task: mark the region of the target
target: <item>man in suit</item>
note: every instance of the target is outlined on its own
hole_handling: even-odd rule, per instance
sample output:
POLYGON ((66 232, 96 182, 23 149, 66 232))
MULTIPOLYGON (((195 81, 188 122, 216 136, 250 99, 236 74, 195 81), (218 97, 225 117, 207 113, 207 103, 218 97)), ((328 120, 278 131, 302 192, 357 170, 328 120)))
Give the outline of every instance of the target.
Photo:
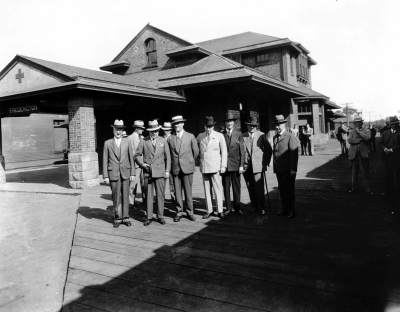
POLYGON ((389 121, 384 122, 386 123, 386 125, 380 129, 380 135, 382 136, 383 133, 391 129, 389 125, 389 121))
MULTIPOLYGON (((172 126, 170 122, 164 122, 162 127, 160 128, 162 129, 164 133, 163 137, 169 144, 169 138, 170 140, 172 130, 172 126)), ((174 204, 176 199, 175 192, 172 173, 171 175, 170 173, 169 180, 169 186, 171 199, 174 204)), ((172 162, 172 159, 171 160, 172 162)))
POLYGON ((274 173, 276 174, 278 182, 278 188, 280 193, 282 204, 282 210, 278 211, 278 215, 287 215, 286 218, 289 219, 295 217, 295 183, 298 161, 298 142, 292 133, 288 132, 285 128, 287 120, 281 115, 275 116, 275 122, 276 134, 273 138, 273 163, 274 173))
POLYGON ((305 155, 308 156, 307 149, 307 144, 308 138, 305 134, 305 126, 304 126, 300 128, 299 139, 300 139, 301 151, 301 155, 305 155))
POLYGON ((113 127, 114 138, 109 140, 105 141, 103 152, 103 177, 106 184, 111 182, 114 216, 114 222, 113 226, 117 229, 122 222, 128 227, 132 224, 129 220, 129 182, 134 180, 135 176, 134 159, 134 154, 132 146, 127 138, 122 138, 123 129, 125 128, 124 124, 122 120, 115 120, 113 127))
POLYGON ((347 141, 348 130, 347 126, 344 125, 343 121, 340 121, 340 125, 338 128, 338 133, 337 138, 339 142, 340 142, 342 155, 346 154, 346 155, 348 154, 347 141))
POLYGON ((211 193, 211 188, 213 189, 219 218, 224 219, 225 217, 223 210, 223 191, 221 175, 225 173, 227 165, 227 149, 224 136, 220 133, 213 130, 215 124, 214 119, 211 115, 210 117, 206 117, 204 123, 205 132, 198 135, 197 140, 200 152, 200 172, 202 173, 207 209, 208 212, 203 216, 203 219, 207 219, 213 212, 211 193))
POLYGON ((271 145, 263 132, 257 130, 258 124, 256 117, 252 117, 246 122, 248 130, 243 136, 245 148, 245 165, 244 169, 245 171, 244 175, 252 206, 252 213, 259 211, 261 216, 265 215, 264 204, 265 199, 264 186, 264 176, 271 159, 272 151, 271 145))
POLYGON ((143 170, 144 174, 144 191, 146 195, 147 218, 144 223, 145 227, 152 223, 153 215, 153 199, 154 201, 153 184, 155 188, 157 207, 157 214, 158 222, 163 225, 166 223, 163 216, 164 212, 165 187, 166 181, 169 177, 171 165, 170 153, 167 141, 163 138, 158 136, 160 127, 156 120, 150 121, 148 127, 146 130, 151 134, 144 138, 139 144, 135 154, 135 160, 143 170))
POLYGON ((370 151, 368 145, 368 141, 370 140, 371 136, 369 129, 363 128, 363 121, 361 117, 355 117, 354 120, 355 129, 351 130, 348 137, 348 142, 350 146, 348 153, 349 160, 351 161, 352 175, 352 188, 348 193, 357 193, 358 189, 358 178, 360 167, 363 176, 365 189, 367 193, 372 194, 370 189, 369 176, 369 157, 370 151))
MULTIPOLYGON (((138 186, 142 187, 143 183, 143 177, 142 170, 139 165, 135 161, 135 180, 130 183, 129 196, 129 204, 132 209, 135 205, 135 199, 137 192, 138 186)), ((131 142, 134 153, 135 153, 140 141, 143 139, 142 134, 145 128, 143 120, 136 120, 133 125, 134 131, 128 138, 131 142)), ((143 187, 142 189, 142 199, 144 204, 143 187)))
POLYGON ((383 152, 383 156, 385 167, 386 193, 382 194, 386 196, 386 201, 394 203, 394 181, 396 178, 398 192, 400 195, 400 137, 399 120, 396 115, 390 118, 388 123, 391 129, 384 132, 382 135, 379 145, 380 148, 383 152))
POLYGON ((306 150, 308 151, 308 155, 311 156, 315 155, 314 154, 313 133, 313 127, 312 129, 308 123, 307 122, 304 132, 305 137, 306 141, 306 146, 307 146, 306 150))
POLYGON ((171 172, 175 189, 175 193, 176 199, 175 203, 177 212, 173 222, 179 222, 184 213, 184 205, 183 203, 182 188, 185 195, 186 213, 189 220, 195 221, 192 194, 193 174, 195 171, 195 160, 197 159, 199 152, 198 146, 194 135, 188 132, 184 131, 184 123, 186 120, 181 116, 174 116, 171 123, 174 128, 175 133, 170 136, 168 142, 171 155, 171 172))
POLYGON ((373 126, 371 122, 369 125, 369 129, 371 134, 371 138, 369 142, 369 147, 371 151, 376 151, 376 135, 377 131, 373 126))
POLYGON ((227 170, 222 176, 222 181, 224 190, 224 194, 226 206, 226 216, 232 211, 241 216, 244 215, 240 209, 241 175, 244 171, 245 151, 243 138, 241 132, 234 129, 234 125, 237 118, 234 117, 232 113, 227 113, 224 120, 225 124, 225 128, 223 132, 227 147, 227 170), (234 207, 232 210, 230 193, 231 183, 232 185, 234 203, 234 207))

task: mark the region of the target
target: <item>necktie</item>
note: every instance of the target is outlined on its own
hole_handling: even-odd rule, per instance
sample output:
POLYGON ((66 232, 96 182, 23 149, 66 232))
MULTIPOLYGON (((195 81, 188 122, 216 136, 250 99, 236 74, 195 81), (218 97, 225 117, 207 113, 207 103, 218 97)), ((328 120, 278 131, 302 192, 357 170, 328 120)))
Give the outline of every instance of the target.
POLYGON ((156 148, 156 139, 152 139, 152 143, 154 151, 156 148))
POLYGON ((253 147, 253 134, 251 134, 250 137, 251 138, 250 143, 251 147, 250 145, 251 151, 252 153, 253 147))

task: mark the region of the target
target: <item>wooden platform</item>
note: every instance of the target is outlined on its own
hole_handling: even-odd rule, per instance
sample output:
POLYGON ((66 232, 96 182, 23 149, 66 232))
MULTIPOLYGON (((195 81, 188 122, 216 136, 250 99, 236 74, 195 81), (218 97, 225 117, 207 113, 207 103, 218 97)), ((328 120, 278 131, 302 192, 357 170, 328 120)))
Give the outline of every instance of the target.
POLYGON ((271 206, 266 217, 251 214, 247 189, 242 181, 242 206, 245 216, 230 215, 226 220, 211 218, 205 221, 201 217, 205 211, 200 173, 195 173, 194 194, 197 220, 193 222, 183 218, 179 223, 173 223, 174 208, 169 200, 166 204, 167 224, 163 226, 154 222, 148 227, 143 226, 144 213, 142 205, 131 211, 133 225, 129 228, 122 226, 116 230, 112 226, 110 189, 104 186, 102 192, 86 193, 82 195, 69 266, 64 298, 64 311, 298 311, 400 311, 400 266, 399 247, 400 221, 398 208, 386 205, 378 194, 383 190, 383 169, 378 155, 374 154, 371 163, 372 186, 376 194, 367 196, 361 187, 357 195, 347 194, 350 187, 350 166, 346 156, 339 156, 339 142, 331 141, 328 148, 313 157, 301 156, 296 185, 297 217, 291 221, 276 215, 276 179, 271 171, 267 174, 271 206))

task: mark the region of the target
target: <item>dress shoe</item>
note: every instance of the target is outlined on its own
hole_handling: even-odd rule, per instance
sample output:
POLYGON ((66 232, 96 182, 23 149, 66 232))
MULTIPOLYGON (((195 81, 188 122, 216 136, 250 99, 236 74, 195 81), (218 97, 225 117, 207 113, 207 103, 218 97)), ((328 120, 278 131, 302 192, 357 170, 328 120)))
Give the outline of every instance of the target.
POLYGON ((266 214, 265 210, 261 210, 260 213, 261 216, 264 216, 266 214))
POLYGON ((221 219, 225 219, 226 217, 227 216, 223 213, 218 213, 218 217, 221 219))
POLYGON ((181 216, 177 216, 172 220, 175 222, 179 222, 182 217, 181 216))
POLYGON ((257 212, 258 209, 257 208, 253 208, 251 211, 251 213, 253 213, 257 212))
POLYGON ((239 209, 236 209, 235 212, 237 215, 242 216, 243 216, 243 212, 239 209))
POLYGON ((161 217, 158 221, 160 224, 165 225, 166 223, 166 221, 162 218, 161 217))
POLYGON ((130 221, 129 220, 125 220, 121 222, 128 227, 130 227, 132 225, 130 221))
POLYGON ((206 213, 202 218, 204 219, 208 219, 211 215, 211 213, 206 213))
POLYGON ((190 221, 195 221, 196 219, 193 215, 189 215, 188 218, 190 221))
POLYGON ((295 214, 296 213, 289 213, 286 217, 286 219, 289 219, 294 218, 295 214))
POLYGON ((367 189, 366 191, 369 195, 373 195, 373 192, 371 190, 367 189))
POLYGON ((151 224, 152 222, 152 220, 148 220, 150 219, 146 220, 143 224, 145 225, 143 226, 147 226, 151 224))
POLYGON ((113 227, 116 228, 118 228, 120 224, 120 221, 114 221, 113 223, 113 227))
POLYGON ((352 189, 352 190, 349 191, 350 194, 354 194, 358 192, 357 191, 352 189))
POLYGON ((284 211, 278 211, 278 213, 276 214, 281 215, 285 215, 288 213, 284 211))
POLYGON ((228 216, 232 211, 233 213, 233 209, 228 209, 227 211, 226 209, 225 215, 228 216))

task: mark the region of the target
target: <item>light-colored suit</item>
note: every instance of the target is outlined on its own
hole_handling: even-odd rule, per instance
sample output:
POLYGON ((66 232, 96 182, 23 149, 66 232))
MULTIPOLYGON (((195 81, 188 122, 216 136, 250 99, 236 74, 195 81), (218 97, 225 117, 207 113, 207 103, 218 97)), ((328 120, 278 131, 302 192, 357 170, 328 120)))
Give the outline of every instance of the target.
POLYGON ((165 191, 165 172, 170 171, 171 165, 169 146, 166 140, 161 137, 157 137, 156 142, 156 148, 154 149, 151 138, 149 136, 141 140, 135 154, 135 160, 143 170, 144 174, 144 190, 146 194, 147 219, 152 219, 153 215, 153 184, 155 184, 157 207, 157 214, 158 218, 163 218, 165 191), (145 164, 149 165, 151 169, 145 169, 145 164))
POLYGON ((104 145, 103 152, 103 178, 109 178, 111 185, 113 201, 113 205, 114 215, 116 219, 129 218, 129 180, 130 176, 135 176, 135 171, 133 158, 134 156, 133 148, 128 139, 122 138, 121 139, 120 147, 117 146, 114 139, 107 140, 104 145))
POLYGON ((203 182, 207 207, 209 214, 213 211, 211 194, 210 191, 212 187, 216 201, 218 213, 222 213, 223 207, 223 194, 222 179, 220 173, 222 167, 227 167, 227 149, 224 135, 215 131, 212 131, 208 141, 206 133, 202 133, 198 135, 197 140, 200 152, 200 171, 203 175, 203 182))
POLYGON ((303 134, 305 135, 306 139, 306 147, 308 151, 309 155, 314 155, 314 150, 313 133, 313 128, 305 128, 303 134))
POLYGON ((357 191, 358 185, 358 180, 359 170, 361 166, 361 171, 364 181, 364 185, 367 192, 371 191, 370 190, 369 179, 369 157, 370 153, 368 141, 371 139, 370 129, 360 128, 360 134, 354 129, 350 131, 348 138, 348 142, 350 146, 348 153, 349 160, 351 161, 352 173, 352 190, 357 191))
MULTIPOLYGON (((135 180, 130 182, 129 199, 129 204, 134 206, 135 204, 135 199, 137 191, 138 186, 142 186, 143 184, 142 174, 142 170, 140 166, 135 162, 135 172, 136 172, 135 176, 135 180)), ((139 133, 134 132, 132 135, 128 136, 128 138, 131 142, 134 153, 135 153, 138 146, 141 140, 138 134, 139 133)), ((144 199, 143 193, 143 189, 142 192, 142 198, 144 199)))

